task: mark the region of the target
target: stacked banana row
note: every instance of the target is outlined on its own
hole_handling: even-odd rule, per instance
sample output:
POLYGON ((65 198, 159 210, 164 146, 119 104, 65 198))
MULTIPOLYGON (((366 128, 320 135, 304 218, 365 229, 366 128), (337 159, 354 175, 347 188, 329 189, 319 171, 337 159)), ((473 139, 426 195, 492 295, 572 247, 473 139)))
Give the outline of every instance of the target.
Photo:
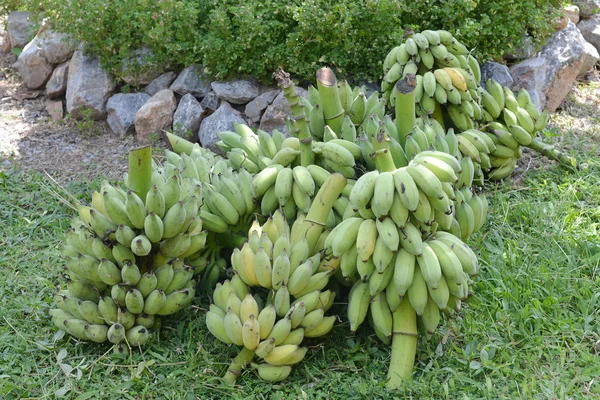
POLYGON ((207 327, 215 337, 226 343, 232 343, 252 351, 263 363, 252 363, 262 378, 271 381, 283 380, 291 373, 291 366, 302 361, 308 348, 299 346, 305 337, 318 337, 330 332, 336 317, 323 315, 333 304, 335 293, 322 290, 328 283, 333 270, 326 264, 321 262, 321 253, 310 255, 307 237, 299 237, 298 230, 303 220, 299 218, 291 230, 282 213, 278 210, 262 226, 256 221, 249 231, 248 240, 240 249, 234 249, 231 259, 231 264, 236 273, 232 279, 216 285, 211 306, 206 318, 207 327), (261 287, 270 290, 266 300, 250 292, 250 287, 261 287))
MULTIPOLYGON (((206 243, 207 233, 202 230, 203 222, 199 215, 199 204, 202 199, 202 190, 195 178, 189 176, 190 169, 154 170, 152 186, 143 199, 131 190, 124 190, 103 181, 100 192, 92 193, 92 207, 78 206, 79 216, 73 220, 71 229, 66 232, 62 254, 65 259, 68 274, 67 291, 59 293, 54 299, 58 308, 51 311, 55 325, 80 339, 120 344, 125 338, 130 345, 142 345, 149 337, 148 331, 159 326, 158 316, 169 315, 181 310, 192 301, 194 294, 193 267, 184 265, 183 260, 201 254, 206 243)), ((182 158, 191 163, 192 157, 182 158)))

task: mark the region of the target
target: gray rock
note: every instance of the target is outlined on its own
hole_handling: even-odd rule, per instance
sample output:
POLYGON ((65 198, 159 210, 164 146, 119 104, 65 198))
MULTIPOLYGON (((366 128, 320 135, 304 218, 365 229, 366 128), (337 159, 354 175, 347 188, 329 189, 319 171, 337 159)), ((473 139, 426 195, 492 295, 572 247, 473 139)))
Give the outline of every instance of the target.
POLYGON ((532 39, 529 35, 524 35, 521 43, 513 52, 507 53, 502 57, 506 60, 509 61, 521 60, 526 59, 532 56, 534 52, 534 48, 532 39))
POLYGON ((67 86, 68 68, 69 62, 64 62, 56 67, 46 85, 46 96, 52 99, 63 95, 66 92, 67 86))
POLYGON ((150 98, 137 112, 135 118, 135 122, 136 136, 139 141, 143 143, 150 143, 152 134, 159 134, 164 130, 170 129, 173 121, 173 114, 177 106, 177 102, 173 91, 169 89, 163 89, 150 98))
MULTIPOLYGON (((276 129, 284 133, 289 133, 285 123, 286 119, 292 117, 291 110, 282 92, 274 99, 272 104, 266 109, 261 119, 259 128, 268 132, 276 129)), ((304 89, 296 86, 296 93, 306 99, 309 93, 304 89)))
POLYGON ((593 69, 600 59, 600 55, 596 47, 595 47, 590 43, 586 41, 583 45, 584 49, 584 54, 582 66, 578 75, 578 77, 583 76, 593 69))
POLYGON ((553 34, 547 41, 545 46, 540 50, 540 55, 548 60, 548 68, 544 85, 544 92, 547 98, 546 107, 550 112, 554 112, 571 89, 577 77, 582 71, 585 61, 586 50, 584 46, 585 40, 578 29, 573 23, 569 22, 566 28, 553 34))
POLYGON ((24 12, 14 11, 7 18, 7 29, 9 40, 11 44, 11 48, 24 48, 25 46, 36 33, 36 25, 32 19, 32 14, 28 12, 24 12))
POLYGON ((220 107, 212 114, 202 120, 198 133, 198 137, 201 145, 221 155, 222 151, 215 145, 220 139, 217 135, 217 132, 229 130, 230 131, 234 130, 234 124, 246 123, 241 113, 230 106, 227 102, 223 101, 220 107))
POLYGON ((209 93, 204 96, 200 103, 204 110, 209 110, 207 111, 213 112, 218 109, 221 102, 221 101, 214 91, 210 91, 209 93))
POLYGON ((178 136, 195 141, 196 137, 195 133, 198 131, 202 119, 203 109, 199 102, 190 94, 186 94, 181 99, 173 117, 173 132, 178 136))
POLYGON ((153 80, 144 88, 144 92, 152 96, 161 90, 169 88, 171 84, 175 79, 177 77, 177 73, 173 71, 169 71, 157 77, 153 80))
POLYGON ((75 50, 75 47, 69 35, 52 31, 53 30, 46 30, 40 34, 42 42, 43 53, 48 62, 54 64, 58 64, 66 61, 70 59, 75 50))
POLYGON ((150 98, 149 94, 141 93, 118 93, 109 98, 107 102, 107 122, 113 132, 119 135, 134 134, 135 126, 136 114, 139 110, 150 98))
POLYGON ((485 87, 485 83, 488 79, 492 78, 503 86, 511 87, 514 82, 513 78, 508 67, 505 65, 494 62, 485 62, 481 67, 481 85, 485 87))
POLYGON ((571 0, 570 3, 577 6, 579 9, 579 14, 580 18, 585 19, 589 18, 600 11, 600 0, 571 0))
POLYGON ((26 86, 31 89, 37 89, 43 87, 50 77, 53 71, 53 66, 46 60, 42 46, 42 42, 40 38, 36 36, 32 41, 27 44, 17 59, 16 66, 19 74, 26 86))
POLYGON ((236 80, 225 82, 212 82, 211 84, 212 88, 219 98, 233 104, 245 104, 254 99, 260 95, 260 88, 257 82, 252 80, 242 79, 240 80, 236 80))
POLYGON ((600 14, 594 17, 586 20, 583 20, 577 24, 577 27, 586 41, 590 43, 598 50, 600 50, 600 14))
POLYGON ((280 92, 280 90, 272 90, 264 93, 257 97, 253 100, 248 103, 245 108, 245 114, 252 122, 257 123, 259 122, 264 111, 274 100, 280 92))
POLYGON ((122 66, 119 75, 124 82, 132 86, 137 87, 148 84, 156 78, 163 72, 164 69, 151 63, 152 54, 149 48, 142 48, 134 51, 127 57, 122 60, 122 66))
POLYGON ((73 55, 68 68, 68 81, 66 95, 67 112, 76 118, 83 118, 83 109, 92 109, 91 116, 94 119, 104 119, 106 115, 106 102, 115 89, 115 83, 111 76, 104 70, 102 69, 98 58, 85 55, 82 51, 76 51, 73 55))
POLYGON ((538 57, 529 59, 517 64, 513 65, 510 69, 514 82, 511 88, 515 92, 522 88, 526 89, 529 91, 536 108, 541 111, 544 107, 546 103, 546 97, 544 91, 544 84, 549 64, 548 60, 544 57, 538 57))
POLYGON ((190 93, 195 97, 200 98, 205 96, 211 89, 210 83, 202 76, 201 66, 194 64, 184 69, 170 86, 171 90, 178 94, 183 95, 190 93))

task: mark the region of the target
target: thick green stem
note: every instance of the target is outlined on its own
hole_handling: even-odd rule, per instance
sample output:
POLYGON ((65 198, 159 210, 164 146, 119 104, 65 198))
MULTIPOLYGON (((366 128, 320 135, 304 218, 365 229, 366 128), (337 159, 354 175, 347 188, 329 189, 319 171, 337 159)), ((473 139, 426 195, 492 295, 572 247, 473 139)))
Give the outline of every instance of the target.
POLYGON ((250 363, 254 356, 255 352, 244 347, 236 357, 234 358, 229 366, 227 371, 223 378, 227 384, 232 385, 235 381, 241 374, 242 370, 246 364, 250 363))
POLYGON ((390 365, 388 372, 388 381, 386 385, 387 389, 394 389, 399 388, 404 381, 411 376, 414 366, 418 337, 416 313, 410 304, 407 297, 404 297, 398 308, 393 313, 393 328, 392 349, 390 365))
POLYGON ((327 220, 327 218, 335 202, 344 189, 347 183, 347 179, 340 173, 333 173, 328 177, 315 196, 308 213, 302 225, 301 233, 301 237, 306 236, 309 243, 310 254, 313 254, 313 250, 322 232, 327 220))
POLYGON ((397 92, 395 100, 395 122, 402 147, 405 145, 405 138, 413 129, 415 125, 415 96, 416 78, 414 74, 409 74, 403 79, 399 80, 396 84, 395 88, 397 92))
POLYGON ((577 160, 563 153, 558 150, 554 149, 549 145, 536 138, 526 147, 528 147, 538 152, 542 155, 559 162, 564 165, 573 168, 578 168, 579 166, 577 160))
POLYGON ((323 67, 317 71, 316 77, 317 81, 317 87, 321 100, 323 108, 323 113, 325 118, 325 122, 340 138, 341 129, 345 115, 345 111, 342 105, 337 85, 337 81, 335 75, 331 69, 326 67, 323 67))
POLYGON ((376 137, 372 137, 372 141, 374 152, 372 156, 374 159, 376 167, 379 172, 391 172, 397 169, 392 156, 389 149, 389 145, 390 139, 386 133, 384 129, 380 129, 376 137))
POLYGON ((186 153, 184 154, 190 155, 195 144, 174 134, 167 132, 163 132, 163 136, 165 140, 173 152, 180 154, 186 153))
POLYGON ((314 164, 314 154, 312 150, 312 136, 304 108, 303 101, 296 93, 296 88, 288 73, 284 72, 280 67, 273 75, 282 89, 285 97, 292 111, 292 114, 295 122, 291 125, 295 127, 295 132, 289 133, 297 136, 300 142, 300 157, 301 165, 306 167, 310 165, 314 164))
POLYGON ((149 191, 152 184, 151 180, 152 178, 152 150, 151 146, 146 146, 141 148, 129 151, 128 180, 127 185, 129 189, 135 192, 140 198, 145 199, 148 191, 149 191))

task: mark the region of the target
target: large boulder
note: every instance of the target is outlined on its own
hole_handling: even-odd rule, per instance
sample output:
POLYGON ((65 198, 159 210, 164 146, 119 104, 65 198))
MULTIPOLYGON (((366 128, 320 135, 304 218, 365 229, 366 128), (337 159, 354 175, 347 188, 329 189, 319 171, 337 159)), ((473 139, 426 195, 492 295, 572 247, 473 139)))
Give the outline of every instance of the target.
POLYGON ((68 70, 69 62, 65 62, 58 65, 54 70, 50 78, 46 84, 46 96, 52 99, 61 96, 65 93, 67 88, 68 70))
POLYGON ((579 9, 580 8, 575 5, 567 5, 562 8, 562 10, 564 14, 572 23, 577 24, 580 20, 579 9))
POLYGON ((253 100, 246 104, 245 111, 245 115, 254 123, 259 123, 261 119, 263 113, 266 108, 273 103, 274 100, 280 92, 280 90, 271 90, 264 93, 257 97, 253 100))
POLYGON ((177 106, 177 102, 173 91, 169 89, 163 89, 150 98, 136 113, 135 122, 136 138, 143 143, 150 143, 153 134, 159 134, 164 130, 170 129, 173 121, 173 114, 177 106))
POLYGON ((577 24, 577 27, 580 31, 585 40, 590 43, 598 50, 600 50, 600 15, 598 15, 586 20, 583 20, 577 24))
POLYGON ((203 108, 194 96, 190 94, 186 94, 181 99, 173 117, 173 132, 177 135, 185 138, 189 140, 196 141, 196 134, 198 131, 202 118, 203 108))
POLYGON ((234 124, 242 124, 246 123, 240 112, 236 110, 227 102, 223 101, 218 109, 212 114, 202 120, 198 133, 198 138, 202 146, 209 149, 218 154, 222 154, 222 151, 215 144, 221 139, 217 136, 217 132, 224 131, 230 131, 234 130, 234 124))
MULTIPOLYGON (((259 128, 268 132, 276 129, 284 133, 289 133, 285 123, 287 119, 292 117, 292 112, 282 92, 274 99, 272 104, 266 109, 261 119, 259 128)), ((296 93, 306 99, 309 93, 304 89, 296 86, 296 93)))
POLYGON ((91 117, 94 119, 104 119, 106 116, 106 102, 115 89, 115 83, 111 76, 101 66, 98 58, 89 56, 80 51, 76 51, 73 55, 68 68, 68 81, 66 95, 67 112, 76 118, 83 118, 83 109, 91 109, 91 117))
POLYGON ((48 62, 44 54, 42 45, 42 41, 37 35, 32 41, 27 44, 17 59, 16 65, 19 75, 23 80, 24 84, 31 89, 37 89, 43 87, 50 77, 53 71, 53 67, 51 63, 48 62))
POLYGON ((224 82, 212 82, 211 84, 212 88, 218 97, 232 104, 245 104, 256 98, 260 93, 260 87, 256 81, 247 79, 239 79, 241 80, 236 80, 224 82))
POLYGON ((177 77, 177 73, 173 71, 169 71, 159 76, 154 79, 144 88, 144 92, 151 96, 152 96, 159 92, 160 90, 167 89, 175 79, 177 77))
POLYGON ((52 64, 58 64, 69 60, 76 49, 73 42, 69 35, 50 30, 46 30, 39 34, 42 41, 42 45, 43 53, 47 61, 52 64))
POLYGON ((205 79, 202 74, 201 66, 194 64, 183 70, 171 85, 170 89, 176 93, 182 95, 190 93, 195 97, 201 98, 211 91, 211 87, 210 82, 205 79))
POLYGON ((579 8, 579 14, 580 18, 585 19, 590 18, 594 15, 600 12, 600 0, 571 0, 570 3, 571 3, 579 8))
POLYGON ((571 89, 577 77, 585 72, 586 59, 588 55, 585 46, 586 42, 581 33, 573 23, 569 22, 566 28, 561 31, 556 33, 547 41, 545 46, 540 50, 540 55, 548 60, 548 68, 545 82, 546 108, 552 112, 556 110, 571 89))
POLYGON ((549 65, 548 60, 544 57, 537 57, 529 59, 517 64, 513 65, 510 69, 514 82, 511 88, 515 91, 523 88, 528 90, 537 109, 542 110, 546 103, 546 97, 544 92, 545 86, 546 75, 549 65))
POLYGON ((584 56, 582 66, 578 75, 579 78, 584 75, 593 69, 600 59, 600 55, 598 49, 588 42, 583 43, 584 52, 584 56))
POLYGON ((501 84, 502 86, 506 86, 511 87, 514 82, 509 69, 506 65, 501 64, 494 62, 485 62, 481 67, 481 85, 485 87, 485 82, 490 78, 501 84))
POLYGON ((532 38, 528 35, 524 35, 520 44, 511 52, 504 54, 503 58, 508 61, 524 60, 532 56, 534 52, 534 48, 532 38))
POLYGON ((139 110, 151 97, 145 93, 118 93, 109 98, 107 105, 107 122, 113 132, 119 135, 133 134, 135 129, 136 114, 139 110))
POLYGON ((119 77, 126 83, 132 86, 137 87, 149 84, 162 73, 164 69, 151 63, 153 55, 149 48, 142 48, 134 51, 127 57, 122 60, 122 65, 120 70, 119 77))
POLYGON ((11 48, 24 48, 36 32, 36 25, 32 18, 32 14, 29 12, 24 12, 16 11, 9 14, 7 18, 7 30, 11 48))

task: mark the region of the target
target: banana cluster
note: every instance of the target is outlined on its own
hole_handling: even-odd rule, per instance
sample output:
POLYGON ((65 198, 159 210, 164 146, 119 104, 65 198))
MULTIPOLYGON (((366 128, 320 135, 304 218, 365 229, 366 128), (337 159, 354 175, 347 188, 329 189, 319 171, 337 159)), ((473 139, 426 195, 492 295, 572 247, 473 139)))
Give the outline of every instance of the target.
POLYGON ((206 317, 207 327, 214 336, 223 342, 240 346, 252 351, 261 362, 253 364, 262 378, 271 381, 283 380, 291 373, 291 366, 304 359, 307 347, 299 347, 305 337, 309 338, 323 336, 331 330, 335 321, 335 316, 325 316, 325 312, 332 306, 336 294, 329 290, 323 291, 333 271, 327 263, 321 263, 321 253, 311 255, 306 237, 300 237, 298 231, 303 219, 296 220, 296 230, 290 228, 281 212, 277 211, 262 226, 256 222, 250 229, 247 242, 239 249, 235 248, 230 261, 236 273, 231 280, 217 284, 212 297, 213 301, 206 317), (265 300, 258 294, 253 295, 250 291, 253 286, 270 290, 265 300))
POLYGON ((193 277, 196 268, 184 264, 184 259, 194 259, 203 252, 207 238, 199 212, 199 205, 202 201, 202 187, 196 183, 196 175, 190 176, 190 168, 183 168, 183 162, 193 163, 195 158, 191 156, 180 157, 182 168, 153 169, 151 189, 142 198, 135 192, 103 182, 100 191, 92 193, 92 206, 78 206, 79 217, 74 219, 66 234, 62 251, 68 275, 67 289, 54 296, 58 308, 51 311, 52 319, 57 327, 80 339, 118 344, 125 340, 131 345, 140 345, 149 339, 149 330, 159 328, 159 316, 172 314, 182 309, 192 301, 195 293, 193 277))

